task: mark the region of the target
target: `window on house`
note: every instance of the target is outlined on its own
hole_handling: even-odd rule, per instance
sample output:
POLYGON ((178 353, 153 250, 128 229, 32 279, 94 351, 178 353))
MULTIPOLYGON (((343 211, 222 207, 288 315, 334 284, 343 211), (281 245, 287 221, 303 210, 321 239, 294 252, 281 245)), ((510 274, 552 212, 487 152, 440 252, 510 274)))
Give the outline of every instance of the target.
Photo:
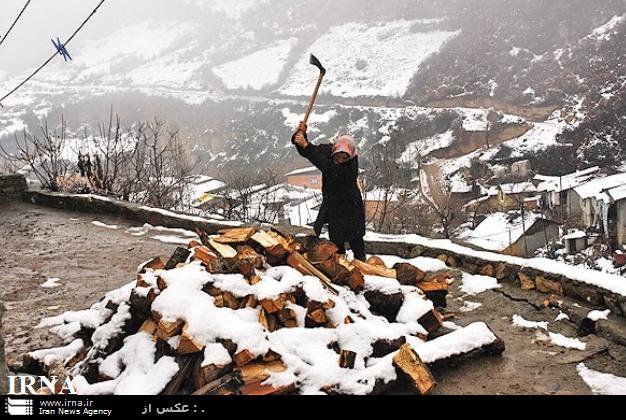
POLYGON ((315 177, 316 178, 311 178, 310 181, 311 184, 317 184, 319 183, 319 179, 315 177))

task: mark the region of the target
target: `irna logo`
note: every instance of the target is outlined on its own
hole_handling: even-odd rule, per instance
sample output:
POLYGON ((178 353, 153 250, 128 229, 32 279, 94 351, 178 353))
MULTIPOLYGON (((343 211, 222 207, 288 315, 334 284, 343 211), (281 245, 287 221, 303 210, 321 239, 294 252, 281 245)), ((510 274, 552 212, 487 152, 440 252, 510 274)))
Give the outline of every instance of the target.
POLYGON ((8 376, 8 384, 9 386, 8 395, 32 395, 44 393, 47 394, 76 394, 76 392, 70 378, 65 378, 63 382, 59 381, 55 375, 50 378, 43 376, 36 376, 19 375, 15 376, 8 376))

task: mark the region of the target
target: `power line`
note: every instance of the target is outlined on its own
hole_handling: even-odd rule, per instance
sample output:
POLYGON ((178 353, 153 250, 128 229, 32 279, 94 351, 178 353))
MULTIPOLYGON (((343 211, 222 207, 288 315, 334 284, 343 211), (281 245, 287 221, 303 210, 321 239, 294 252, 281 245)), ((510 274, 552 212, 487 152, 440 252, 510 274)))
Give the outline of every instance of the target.
POLYGON ((18 15, 5 34, 1 39, 0 37, 0 47, 4 41, 12 30, 32 0, 28 0, 21 11, 18 15))
MULTIPOLYGON (((55 58, 60 52, 57 51, 50 57, 40 66, 32 73, 22 82, 12 90, 0 99, 0 103, 20 88, 25 84, 31 79, 41 70, 55 58)), ((81 24, 74 32, 62 45, 67 45, 85 25, 97 11, 106 0, 101 0, 100 2, 91 13, 81 24)))

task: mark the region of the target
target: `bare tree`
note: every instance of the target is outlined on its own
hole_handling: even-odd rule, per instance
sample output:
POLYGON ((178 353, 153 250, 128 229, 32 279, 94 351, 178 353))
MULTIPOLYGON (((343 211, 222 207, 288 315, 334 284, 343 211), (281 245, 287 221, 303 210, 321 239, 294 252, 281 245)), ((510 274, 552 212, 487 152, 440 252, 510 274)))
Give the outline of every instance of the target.
POLYGON ((0 143, 0 156, 16 170, 27 168, 35 175, 42 187, 54 191, 60 191, 65 178, 72 170, 75 165, 66 157, 66 123, 62 117, 60 128, 50 132, 47 121, 41 128, 41 136, 32 135, 24 129, 21 139, 15 134, 15 141, 16 153, 8 152, 0 143))

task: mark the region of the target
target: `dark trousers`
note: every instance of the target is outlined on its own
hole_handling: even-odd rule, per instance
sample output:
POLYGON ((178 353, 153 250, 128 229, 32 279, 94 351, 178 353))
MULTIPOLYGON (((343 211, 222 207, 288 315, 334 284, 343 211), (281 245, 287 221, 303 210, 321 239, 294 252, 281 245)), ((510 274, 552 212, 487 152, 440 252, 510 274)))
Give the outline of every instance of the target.
MULTIPOLYGON (((366 257, 365 246, 363 238, 360 238, 348 241, 350 247, 354 254, 354 258, 365 262, 366 257)), ((345 254, 345 243, 340 243, 334 242, 339 249, 338 253, 345 254)))

